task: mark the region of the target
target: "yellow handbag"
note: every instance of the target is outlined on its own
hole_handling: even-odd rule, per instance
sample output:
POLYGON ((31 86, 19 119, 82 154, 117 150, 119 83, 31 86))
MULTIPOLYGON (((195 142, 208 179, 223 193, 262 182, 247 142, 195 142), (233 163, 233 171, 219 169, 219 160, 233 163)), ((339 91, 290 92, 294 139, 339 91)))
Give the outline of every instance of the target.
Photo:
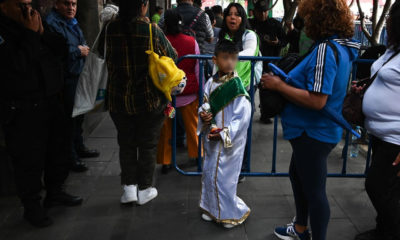
POLYGON ((159 90, 163 92, 168 100, 172 102, 171 93, 172 89, 180 84, 185 77, 185 73, 177 67, 173 59, 169 57, 164 56, 160 56, 154 52, 153 44, 152 29, 152 24, 149 24, 150 34, 150 43, 151 49, 146 51, 149 56, 149 74, 152 79, 154 84, 159 90))

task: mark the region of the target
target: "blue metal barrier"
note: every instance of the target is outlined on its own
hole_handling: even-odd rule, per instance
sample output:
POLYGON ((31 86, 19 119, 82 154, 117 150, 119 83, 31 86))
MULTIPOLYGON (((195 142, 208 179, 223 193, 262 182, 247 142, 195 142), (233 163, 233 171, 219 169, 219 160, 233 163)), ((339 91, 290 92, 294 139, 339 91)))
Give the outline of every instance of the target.
MULTIPOLYGON (((240 174, 244 176, 261 177, 286 177, 290 175, 286 172, 276 172, 277 143, 278 131, 278 117, 276 116, 274 120, 273 150, 272 155, 272 166, 270 172, 251 172, 251 158, 252 136, 252 121, 248 129, 246 154, 247 167, 246 171, 240 174)), ((345 145, 342 154, 343 161, 341 173, 328 173, 328 177, 332 177, 337 178, 341 177, 356 178, 361 178, 365 177, 369 167, 371 152, 371 147, 369 144, 365 169, 364 173, 347 173, 348 150, 350 134, 347 130, 346 133, 345 145)), ((198 176, 202 174, 202 138, 200 135, 199 137, 197 165, 197 172, 186 172, 179 168, 176 161, 176 119, 174 117, 172 127, 172 164, 179 173, 186 176, 198 176)), ((201 106, 203 102, 204 61, 211 59, 212 55, 188 55, 181 57, 178 61, 178 63, 186 59, 195 59, 199 60, 199 106, 201 106)), ((238 60, 247 61, 251 61, 251 73, 250 92, 252 109, 254 108, 254 66, 257 61, 270 61, 279 60, 281 57, 250 57, 240 56, 238 60)), ((352 77, 353 81, 356 77, 357 67, 357 63, 371 63, 375 60, 368 60, 360 59, 355 61, 353 66, 352 77)), ((176 107, 176 100, 173 96, 173 106, 176 107)), ((254 109, 253 109, 251 119, 252 120, 253 118, 254 109)))

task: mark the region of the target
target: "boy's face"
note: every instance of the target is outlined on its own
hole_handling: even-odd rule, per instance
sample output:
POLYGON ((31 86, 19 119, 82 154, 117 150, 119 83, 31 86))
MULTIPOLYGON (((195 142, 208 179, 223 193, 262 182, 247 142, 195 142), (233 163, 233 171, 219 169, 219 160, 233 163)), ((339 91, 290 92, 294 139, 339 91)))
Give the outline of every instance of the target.
POLYGON ((221 52, 217 54, 219 55, 213 57, 213 61, 216 66, 217 64, 218 70, 224 73, 229 73, 234 72, 236 65, 238 61, 238 54, 235 53, 221 52))

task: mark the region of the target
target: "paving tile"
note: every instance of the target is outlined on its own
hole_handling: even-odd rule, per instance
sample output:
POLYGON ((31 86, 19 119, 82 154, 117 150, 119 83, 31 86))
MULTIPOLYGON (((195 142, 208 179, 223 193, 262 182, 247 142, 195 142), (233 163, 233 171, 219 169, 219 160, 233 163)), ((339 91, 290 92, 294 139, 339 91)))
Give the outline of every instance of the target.
POLYGON ((243 198, 243 199, 248 205, 252 209, 251 215, 253 219, 268 218, 286 218, 291 219, 295 215, 295 211, 291 207, 289 202, 286 196, 268 196, 270 197, 253 195, 249 199, 243 198))
POLYGON ((109 148, 95 148, 100 152, 100 156, 96 158, 89 158, 81 159, 87 162, 109 162, 113 160, 115 155, 117 151, 117 149, 109 148))
POLYGON ((354 240, 354 238, 358 232, 357 232, 352 223, 352 222, 346 219, 332 219, 329 224, 328 232, 327 235, 327 239, 330 240, 339 240, 337 239, 344 240, 354 240))
POLYGON ((252 216, 248 218, 248 220, 244 223, 245 227, 247 236, 249 240, 275 240, 279 239, 277 238, 273 235, 273 233, 275 227, 281 225, 285 225, 291 219, 287 218, 256 218, 252 216))

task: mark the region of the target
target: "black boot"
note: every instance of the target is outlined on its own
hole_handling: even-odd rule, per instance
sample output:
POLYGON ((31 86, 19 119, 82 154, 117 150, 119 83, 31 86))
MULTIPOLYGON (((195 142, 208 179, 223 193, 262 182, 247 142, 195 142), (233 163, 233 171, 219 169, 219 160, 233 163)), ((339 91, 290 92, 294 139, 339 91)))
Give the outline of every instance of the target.
POLYGON ((168 174, 172 167, 170 166, 172 165, 162 165, 161 173, 164 174, 168 174))
POLYGON ((78 159, 74 161, 73 162, 71 167, 71 171, 76 172, 84 172, 88 170, 88 167, 87 166, 82 160, 78 159))
POLYGON ((90 149, 85 146, 81 146, 77 152, 77 153, 80 158, 95 158, 100 156, 100 152, 98 150, 94 149, 90 149))
POLYGON ((36 227, 41 228, 47 227, 53 224, 53 222, 47 215, 45 210, 41 205, 39 200, 33 200, 31 201, 26 201, 23 203, 24 207, 24 218, 32 225, 36 227))
POLYGON ((271 124, 274 122, 269 118, 265 117, 261 116, 263 117, 260 117, 260 122, 264 124, 271 124))
POLYGON ((45 208, 49 208, 55 206, 77 206, 82 204, 83 200, 81 197, 71 195, 62 190, 58 190, 60 191, 48 191, 45 199, 43 204, 45 208))

